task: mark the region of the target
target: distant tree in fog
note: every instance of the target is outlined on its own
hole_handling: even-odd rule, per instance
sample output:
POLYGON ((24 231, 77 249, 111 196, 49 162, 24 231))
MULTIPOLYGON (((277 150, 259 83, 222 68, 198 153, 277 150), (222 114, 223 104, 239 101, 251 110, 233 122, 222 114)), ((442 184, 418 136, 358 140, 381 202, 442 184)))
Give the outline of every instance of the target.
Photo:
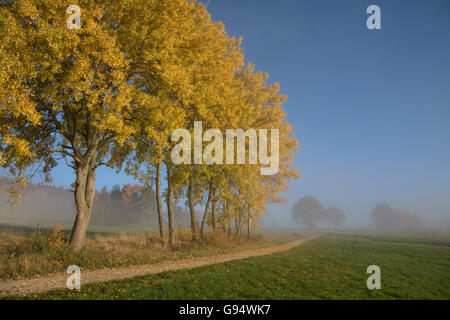
POLYGON ((373 220, 375 224, 376 229, 389 229, 389 226, 393 226, 395 223, 395 218, 393 212, 393 210, 388 203, 380 203, 376 205, 376 206, 372 211, 371 215, 373 220))
POLYGON ((346 220, 346 215, 340 208, 333 206, 326 210, 327 219, 333 223, 336 229, 340 225, 346 220))
POLYGON ((415 215, 402 210, 392 209, 390 205, 386 203, 379 203, 373 210, 371 215, 373 220, 375 224, 376 229, 383 230, 394 230, 417 229, 424 227, 424 223, 421 218, 415 215))
POLYGON ((305 225, 314 230, 317 222, 325 220, 327 216, 326 212, 324 208, 317 199, 311 196, 307 196, 300 199, 295 205, 292 210, 292 216, 294 221, 303 225, 305 225))
MULTIPOLYGON (((137 185, 126 184, 122 186, 114 185, 110 191, 105 187, 96 192, 94 200, 91 221, 92 225, 99 226, 143 227, 155 229, 158 223, 156 212, 156 202, 154 192, 151 187, 144 188, 137 185)), ((29 183, 26 188, 22 191, 22 196, 21 202, 12 207, 8 204, 9 196, 7 192, 11 180, 0 176, 0 218, 7 219, 16 219, 20 221, 25 219, 40 222, 59 222, 64 225, 71 224, 74 218, 75 208, 73 204, 73 193, 70 189, 43 184, 37 184, 29 183)))
POLYGON ((138 185, 125 184, 124 186, 114 185, 109 193, 105 186, 101 191, 96 193, 92 215, 91 222, 95 225, 126 226, 141 225, 156 227, 156 202, 153 189, 150 187, 144 188, 138 185))
POLYGON ((186 207, 178 206, 177 205, 174 209, 174 214, 175 222, 174 220, 175 227, 189 227, 191 223, 190 217, 190 213, 186 207))

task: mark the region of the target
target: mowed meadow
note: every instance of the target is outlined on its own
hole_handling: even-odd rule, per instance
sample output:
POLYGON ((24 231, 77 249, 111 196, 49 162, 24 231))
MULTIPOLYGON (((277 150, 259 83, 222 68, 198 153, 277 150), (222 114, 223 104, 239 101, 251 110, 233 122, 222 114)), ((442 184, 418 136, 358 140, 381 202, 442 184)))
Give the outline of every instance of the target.
POLYGON ((183 270, 139 277, 132 279, 103 283, 84 285, 80 291, 60 290, 24 297, 26 299, 276 299, 439 299, 450 299, 450 237, 444 234, 425 232, 423 233, 404 233, 383 235, 371 234, 329 234, 289 251, 267 256, 252 258, 188 270, 183 270), (367 290, 366 282, 370 275, 365 272, 370 265, 378 265, 381 269, 381 290, 367 290))

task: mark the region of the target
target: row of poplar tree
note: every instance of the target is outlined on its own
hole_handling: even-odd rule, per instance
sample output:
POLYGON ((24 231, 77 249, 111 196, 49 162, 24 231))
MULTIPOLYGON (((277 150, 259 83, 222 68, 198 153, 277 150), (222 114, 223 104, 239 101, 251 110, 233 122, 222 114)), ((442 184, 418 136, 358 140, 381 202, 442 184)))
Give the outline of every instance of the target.
POLYGON ((74 193, 77 213, 70 240, 72 248, 76 251, 83 248, 95 196, 96 168, 106 166, 131 174, 144 185, 154 185, 161 236, 174 243, 174 202, 186 198, 191 216, 192 237, 197 240, 207 229, 216 230, 219 225, 228 230, 233 225, 240 231, 245 225, 250 228, 265 210, 268 203, 282 201, 277 194, 287 190, 289 181, 299 176, 292 162, 298 143, 291 131, 282 106, 287 98, 280 94, 278 84, 269 82, 267 73, 256 72, 253 65, 245 62, 241 40, 228 36, 222 23, 214 22, 203 4, 186 0, 0 0, 0 165, 9 169, 19 183, 23 183, 30 172, 39 171, 50 177, 52 168, 63 162, 75 172, 74 193), (173 131, 182 128, 192 131, 194 121, 202 121, 204 127, 220 129, 279 129, 280 169, 275 176, 261 176, 260 165, 173 165, 170 154, 174 144, 170 139, 173 131), (77 4, 81 9, 81 29, 68 30, 66 7, 77 4), (197 228, 195 212, 198 205, 203 207, 202 223, 197 228), (163 217, 163 205, 168 211, 168 228, 163 217))

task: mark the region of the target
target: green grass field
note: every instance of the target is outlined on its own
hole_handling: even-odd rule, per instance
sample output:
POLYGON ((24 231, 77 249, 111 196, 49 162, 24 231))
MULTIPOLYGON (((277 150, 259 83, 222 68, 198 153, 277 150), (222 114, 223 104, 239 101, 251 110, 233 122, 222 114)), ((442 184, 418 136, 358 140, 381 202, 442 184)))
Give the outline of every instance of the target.
POLYGON ((30 299, 276 299, 450 299, 450 241, 447 237, 435 242, 424 238, 383 236, 343 235, 332 234, 313 241, 290 251, 269 256, 253 258, 189 270, 176 271, 119 281, 83 286, 80 292, 73 292, 66 289, 28 297, 30 299), (381 269, 381 281, 382 289, 371 291, 366 288, 366 281, 369 276, 366 272, 368 265, 378 265, 381 269))

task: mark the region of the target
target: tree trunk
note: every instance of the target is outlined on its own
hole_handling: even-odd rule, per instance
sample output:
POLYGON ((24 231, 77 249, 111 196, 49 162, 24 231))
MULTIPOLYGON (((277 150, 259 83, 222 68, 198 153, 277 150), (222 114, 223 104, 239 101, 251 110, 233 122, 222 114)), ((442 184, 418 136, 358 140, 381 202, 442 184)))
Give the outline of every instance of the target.
POLYGON ((251 232, 251 226, 252 220, 250 212, 250 209, 248 212, 248 221, 247 230, 248 240, 250 240, 251 232))
POLYGON ((175 243, 174 219, 173 198, 173 191, 171 177, 170 168, 168 164, 167 166, 167 182, 168 184, 166 201, 167 201, 168 220, 169 224, 169 245, 173 246, 175 243))
POLYGON ((223 212, 222 214, 225 220, 224 221, 224 227, 225 231, 229 238, 231 238, 232 234, 232 218, 230 218, 229 213, 229 203, 227 200, 224 205, 223 212))
POLYGON ((217 202, 216 195, 216 188, 213 188, 212 203, 211 213, 212 219, 212 226, 214 231, 216 231, 217 225, 216 210, 217 210, 216 206, 217 202))
POLYGON ((244 219, 243 218, 244 217, 240 218, 239 223, 239 234, 243 233, 242 232, 242 230, 244 219))
POLYGON ((211 201, 212 195, 212 186, 210 183, 208 196, 207 200, 203 217, 201 228, 201 237, 203 237, 205 233, 206 224, 208 217, 208 209, 211 201))
POLYGON ((235 221, 236 227, 236 234, 238 237, 241 233, 244 219, 245 207, 244 205, 244 209, 240 212, 238 217, 237 217, 235 221))
POLYGON ((80 251, 84 247, 86 239, 86 234, 92 210, 93 202, 95 194, 95 171, 90 164, 84 165, 78 164, 76 168, 75 198, 75 202, 77 213, 70 240, 70 245, 73 251, 80 251))
POLYGON ((156 185, 156 196, 157 208, 159 225, 159 229, 161 238, 165 239, 165 224, 163 214, 163 205, 161 195, 161 186, 162 166, 162 162, 159 162, 157 166, 156 185))
POLYGON ((189 182, 188 189, 188 199, 189 207, 191 222, 191 227, 192 239, 193 241, 197 241, 197 234, 196 221, 195 208, 194 201, 193 188, 193 184, 192 177, 189 182))

